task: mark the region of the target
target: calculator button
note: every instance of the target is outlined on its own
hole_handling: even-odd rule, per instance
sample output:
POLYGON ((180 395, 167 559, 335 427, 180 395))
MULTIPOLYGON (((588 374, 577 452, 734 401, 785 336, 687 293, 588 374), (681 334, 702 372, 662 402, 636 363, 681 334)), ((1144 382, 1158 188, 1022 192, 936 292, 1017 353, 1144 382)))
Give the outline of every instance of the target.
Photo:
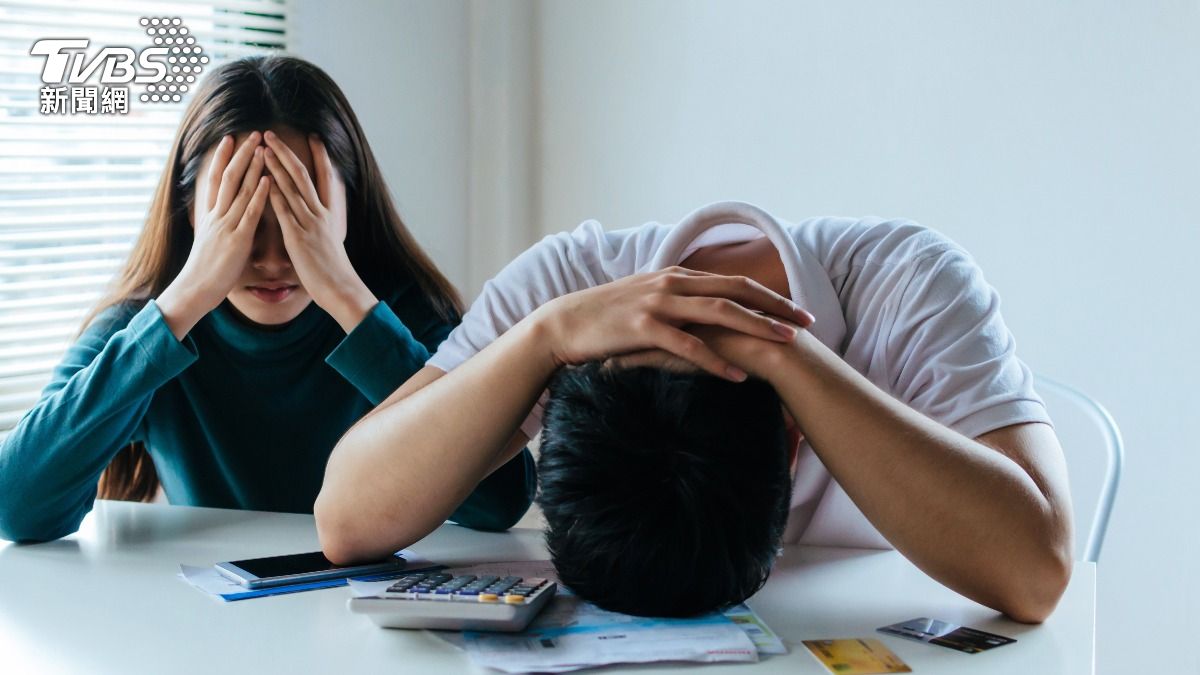
POLYGON ((478 602, 498 602, 499 599, 497 594, 491 593, 480 593, 478 596, 478 602))
POLYGON ((508 604, 523 604, 525 601, 525 597, 522 595, 514 594, 510 594, 505 596, 504 601, 508 604))
POLYGON ((488 591, 498 594, 502 594, 514 586, 520 581, 520 577, 507 577, 489 586, 488 591))

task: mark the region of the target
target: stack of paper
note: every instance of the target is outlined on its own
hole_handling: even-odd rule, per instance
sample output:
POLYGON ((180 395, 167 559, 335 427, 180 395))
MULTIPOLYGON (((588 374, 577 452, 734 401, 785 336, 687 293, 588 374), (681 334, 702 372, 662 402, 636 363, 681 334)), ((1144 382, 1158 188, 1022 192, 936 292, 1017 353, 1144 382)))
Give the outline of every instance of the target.
MULTIPOLYGON (((493 633, 469 633, 465 635, 466 649, 472 661, 480 665, 510 673, 527 672, 563 672, 611 664, 668 661, 711 662, 757 662, 760 649, 738 622, 719 612, 688 619, 654 619, 607 612, 568 593, 560 593, 526 631, 515 634, 493 633)), ((752 616, 765 653, 782 653, 786 651, 782 644, 748 608, 741 605, 731 611, 743 617, 752 616)))

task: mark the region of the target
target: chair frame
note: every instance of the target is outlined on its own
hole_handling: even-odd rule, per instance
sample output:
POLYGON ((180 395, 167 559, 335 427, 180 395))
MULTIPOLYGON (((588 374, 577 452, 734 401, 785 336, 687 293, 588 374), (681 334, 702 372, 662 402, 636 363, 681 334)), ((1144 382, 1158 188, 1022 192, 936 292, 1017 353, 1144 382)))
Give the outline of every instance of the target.
POLYGON ((1095 515, 1091 524, 1084 555, 1085 561, 1098 562, 1110 519, 1124 464, 1125 452, 1123 439, 1118 426, 1111 414, 1097 401, 1071 386, 1038 373, 1035 377, 1035 389, 1039 391, 1053 391, 1072 401, 1085 411, 1103 432, 1106 448, 1107 466, 1095 515))

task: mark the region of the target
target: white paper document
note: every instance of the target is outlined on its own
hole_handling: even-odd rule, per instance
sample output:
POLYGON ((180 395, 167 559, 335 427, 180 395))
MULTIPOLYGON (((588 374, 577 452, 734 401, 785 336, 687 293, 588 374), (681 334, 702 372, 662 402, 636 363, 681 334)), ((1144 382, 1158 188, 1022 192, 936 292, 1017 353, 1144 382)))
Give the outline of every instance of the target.
POLYGON ((708 662, 753 662, 758 660, 759 648, 740 624, 719 612, 687 619, 645 618, 605 611, 561 590, 546 610, 523 632, 514 634, 469 632, 464 635, 466 652, 475 664, 510 673, 531 672, 563 672, 618 663, 639 663, 667 661, 708 662))
POLYGON ((787 654, 787 649, 780 638, 772 631, 754 611, 744 604, 739 604, 724 611, 723 614, 741 628, 755 644, 760 654, 787 654))

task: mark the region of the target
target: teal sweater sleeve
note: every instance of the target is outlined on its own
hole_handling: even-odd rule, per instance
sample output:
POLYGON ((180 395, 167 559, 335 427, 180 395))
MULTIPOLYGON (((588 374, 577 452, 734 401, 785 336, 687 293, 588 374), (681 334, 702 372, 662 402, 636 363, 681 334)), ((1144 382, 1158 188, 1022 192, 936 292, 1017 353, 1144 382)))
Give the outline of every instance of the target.
POLYGON ((437 323, 427 326, 421 340, 404 324, 388 304, 381 300, 326 358, 326 362, 362 393, 372 405, 378 405, 423 366, 437 346, 449 331, 448 324, 443 330, 437 323))
MULTIPOLYGON (((374 405, 378 405, 423 366, 454 326, 437 316, 427 304, 419 303, 415 306, 398 302, 395 307, 404 315, 404 321, 386 302, 379 302, 357 327, 356 326, 325 360, 354 386, 374 405)), ((508 529, 522 517, 532 502, 536 486, 535 462, 526 448, 517 456, 482 481, 450 517, 454 522, 471 528, 496 531, 508 529)))
POLYGON ((155 302, 150 301, 136 313, 127 306, 116 306, 103 313, 66 352, 38 401, 0 445, 0 538, 18 541, 46 541, 73 533, 91 508, 96 494, 98 477, 119 449, 138 438, 138 429, 155 391, 193 363, 198 357, 189 337, 180 343, 171 332, 155 302))

